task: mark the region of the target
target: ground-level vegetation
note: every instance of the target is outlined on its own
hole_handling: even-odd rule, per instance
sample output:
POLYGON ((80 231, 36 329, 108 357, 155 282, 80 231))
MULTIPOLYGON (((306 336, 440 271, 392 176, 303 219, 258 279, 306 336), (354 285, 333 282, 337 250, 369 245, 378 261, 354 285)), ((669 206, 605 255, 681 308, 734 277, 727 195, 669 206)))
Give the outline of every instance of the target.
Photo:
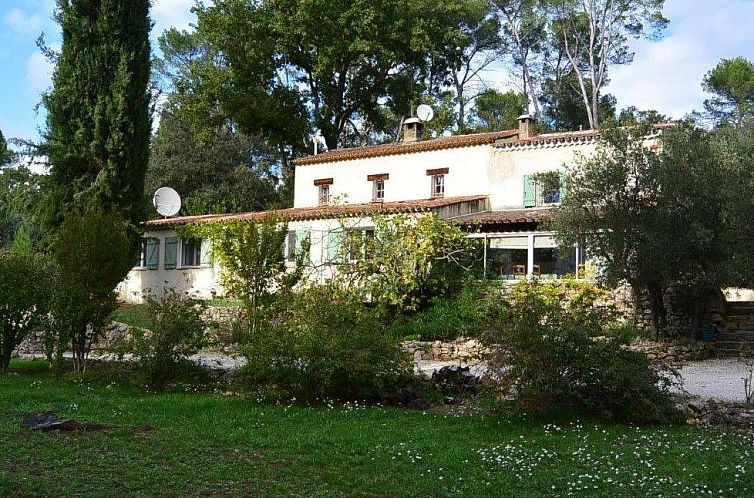
MULTIPOLYGON (((543 422, 489 405, 473 416, 434 410, 416 411, 333 402, 314 408, 265 401, 224 391, 147 393, 111 379, 118 376, 94 366, 85 374, 69 374, 61 381, 54 380, 45 363, 14 360, 10 368, 16 375, 0 376, 0 443, 7 458, 0 459, 0 496, 103 496, 117 494, 128 496, 451 496, 696 496, 749 496, 754 490, 751 472, 754 442, 749 434, 681 426, 640 428, 571 420, 543 422), (148 433, 125 428, 102 432, 41 433, 18 429, 22 413, 47 409, 78 420, 153 428, 148 433)), ((185 385, 185 392, 198 388, 185 385)))

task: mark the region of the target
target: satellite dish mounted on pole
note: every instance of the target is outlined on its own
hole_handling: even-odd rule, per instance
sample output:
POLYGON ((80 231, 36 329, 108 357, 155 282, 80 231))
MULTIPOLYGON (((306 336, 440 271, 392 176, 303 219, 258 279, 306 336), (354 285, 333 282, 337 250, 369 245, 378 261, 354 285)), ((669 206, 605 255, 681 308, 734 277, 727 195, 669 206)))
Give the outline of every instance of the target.
POLYGON ((158 213, 166 217, 173 216, 178 213, 181 207, 181 199, 178 193, 173 189, 169 187, 162 187, 157 189, 153 197, 153 205, 158 213))

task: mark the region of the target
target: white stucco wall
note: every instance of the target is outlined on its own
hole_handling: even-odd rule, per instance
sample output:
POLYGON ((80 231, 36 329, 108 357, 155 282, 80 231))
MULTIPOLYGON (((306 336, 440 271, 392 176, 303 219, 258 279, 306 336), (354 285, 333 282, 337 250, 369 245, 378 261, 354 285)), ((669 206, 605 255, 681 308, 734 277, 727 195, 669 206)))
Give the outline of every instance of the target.
POLYGON ((408 200, 426 199, 431 197, 431 178, 426 173, 427 169, 449 168, 449 173, 445 175, 445 197, 482 194, 486 193, 486 170, 492 156, 492 147, 488 145, 431 151, 399 155, 375 157, 318 164, 302 165, 296 167, 294 200, 294 207, 309 207, 318 205, 318 188, 313 183, 315 179, 333 178, 333 183, 330 187, 330 196, 349 203, 372 203, 372 182, 367 180, 367 175, 388 173, 390 178, 385 183, 385 202, 408 200))
POLYGON ((117 291, 121 301, 132 303, 141 303, 145 294, 149 293, 156 297, 160 297, 166 289, 171 289, 179 293, 186 293, 196 298, 207 299, 223 295, 224 291, 220 283, 220 269, 217 263, 208 268, 181 268, 181 242, 179 237, 177 252, 177 261, 178 267, 174 269, 165 269, 165 237, 177 237, 176 230, 146 231, 142 237, 159 239, 159 261, 156 269, 136 268, 131 270, 124 281, 119 284, 117 291))
POLYGON ((577 154, 588 156, 594 153, 597 144, 592 143, 570 144, 559 146, 543 146, 512 148, 502 148, 496 149, 493 158, 488 164, 486 174, 486 192, 489 196, 491 209, 495 210, 506 209, 519 209, 524 207, 523 200, 523 179, 525 175, 565 170, 569 166, 573 164, 577 154))

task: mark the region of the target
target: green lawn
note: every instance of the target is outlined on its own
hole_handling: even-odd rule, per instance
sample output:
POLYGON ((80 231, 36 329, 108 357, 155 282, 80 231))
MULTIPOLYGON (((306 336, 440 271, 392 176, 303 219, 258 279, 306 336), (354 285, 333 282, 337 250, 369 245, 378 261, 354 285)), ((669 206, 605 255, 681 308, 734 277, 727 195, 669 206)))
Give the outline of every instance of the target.
POLYGON ((150 394, 87 377, 55 381, 47 375, 43 362, 15 362, 13 367, 19 375, 0 376, 0 496, 475 496, 690 496, 711 494, 715 496, 754 496, 754 438, 740 433, 679 427, 639 429, 619 426, 571 423, 549 424, 500 415, 450 416, 432 412, 411 412, 398 409, 333 406, 314 409, 282 406, 222 394, 196 393, 150 394), (96 433, 36 433, 19 429, 21 413, 48 410, 83 421, 152 426, 154 431, 146 434, 127 429, 96 433))

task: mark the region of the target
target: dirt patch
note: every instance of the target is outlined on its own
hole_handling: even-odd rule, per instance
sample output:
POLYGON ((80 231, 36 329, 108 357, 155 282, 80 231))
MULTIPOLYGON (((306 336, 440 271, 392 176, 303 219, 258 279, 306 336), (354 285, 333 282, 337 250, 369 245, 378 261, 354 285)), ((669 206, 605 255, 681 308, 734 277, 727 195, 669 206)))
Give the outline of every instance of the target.
POLYGON ((61 419, 58 415, 53 412, 41 412, 39 413, 27 413, 22 416, 21 427, 25 429, 36 430, 43 432, 58 431, 70 432, 75 431, 84 431, 93 432, 114 430, 121 429, 130 429, 140 433, 153 432, 153 428, 149 426, 127 426, 123 425, 82 422, 72 419, 61 419))

